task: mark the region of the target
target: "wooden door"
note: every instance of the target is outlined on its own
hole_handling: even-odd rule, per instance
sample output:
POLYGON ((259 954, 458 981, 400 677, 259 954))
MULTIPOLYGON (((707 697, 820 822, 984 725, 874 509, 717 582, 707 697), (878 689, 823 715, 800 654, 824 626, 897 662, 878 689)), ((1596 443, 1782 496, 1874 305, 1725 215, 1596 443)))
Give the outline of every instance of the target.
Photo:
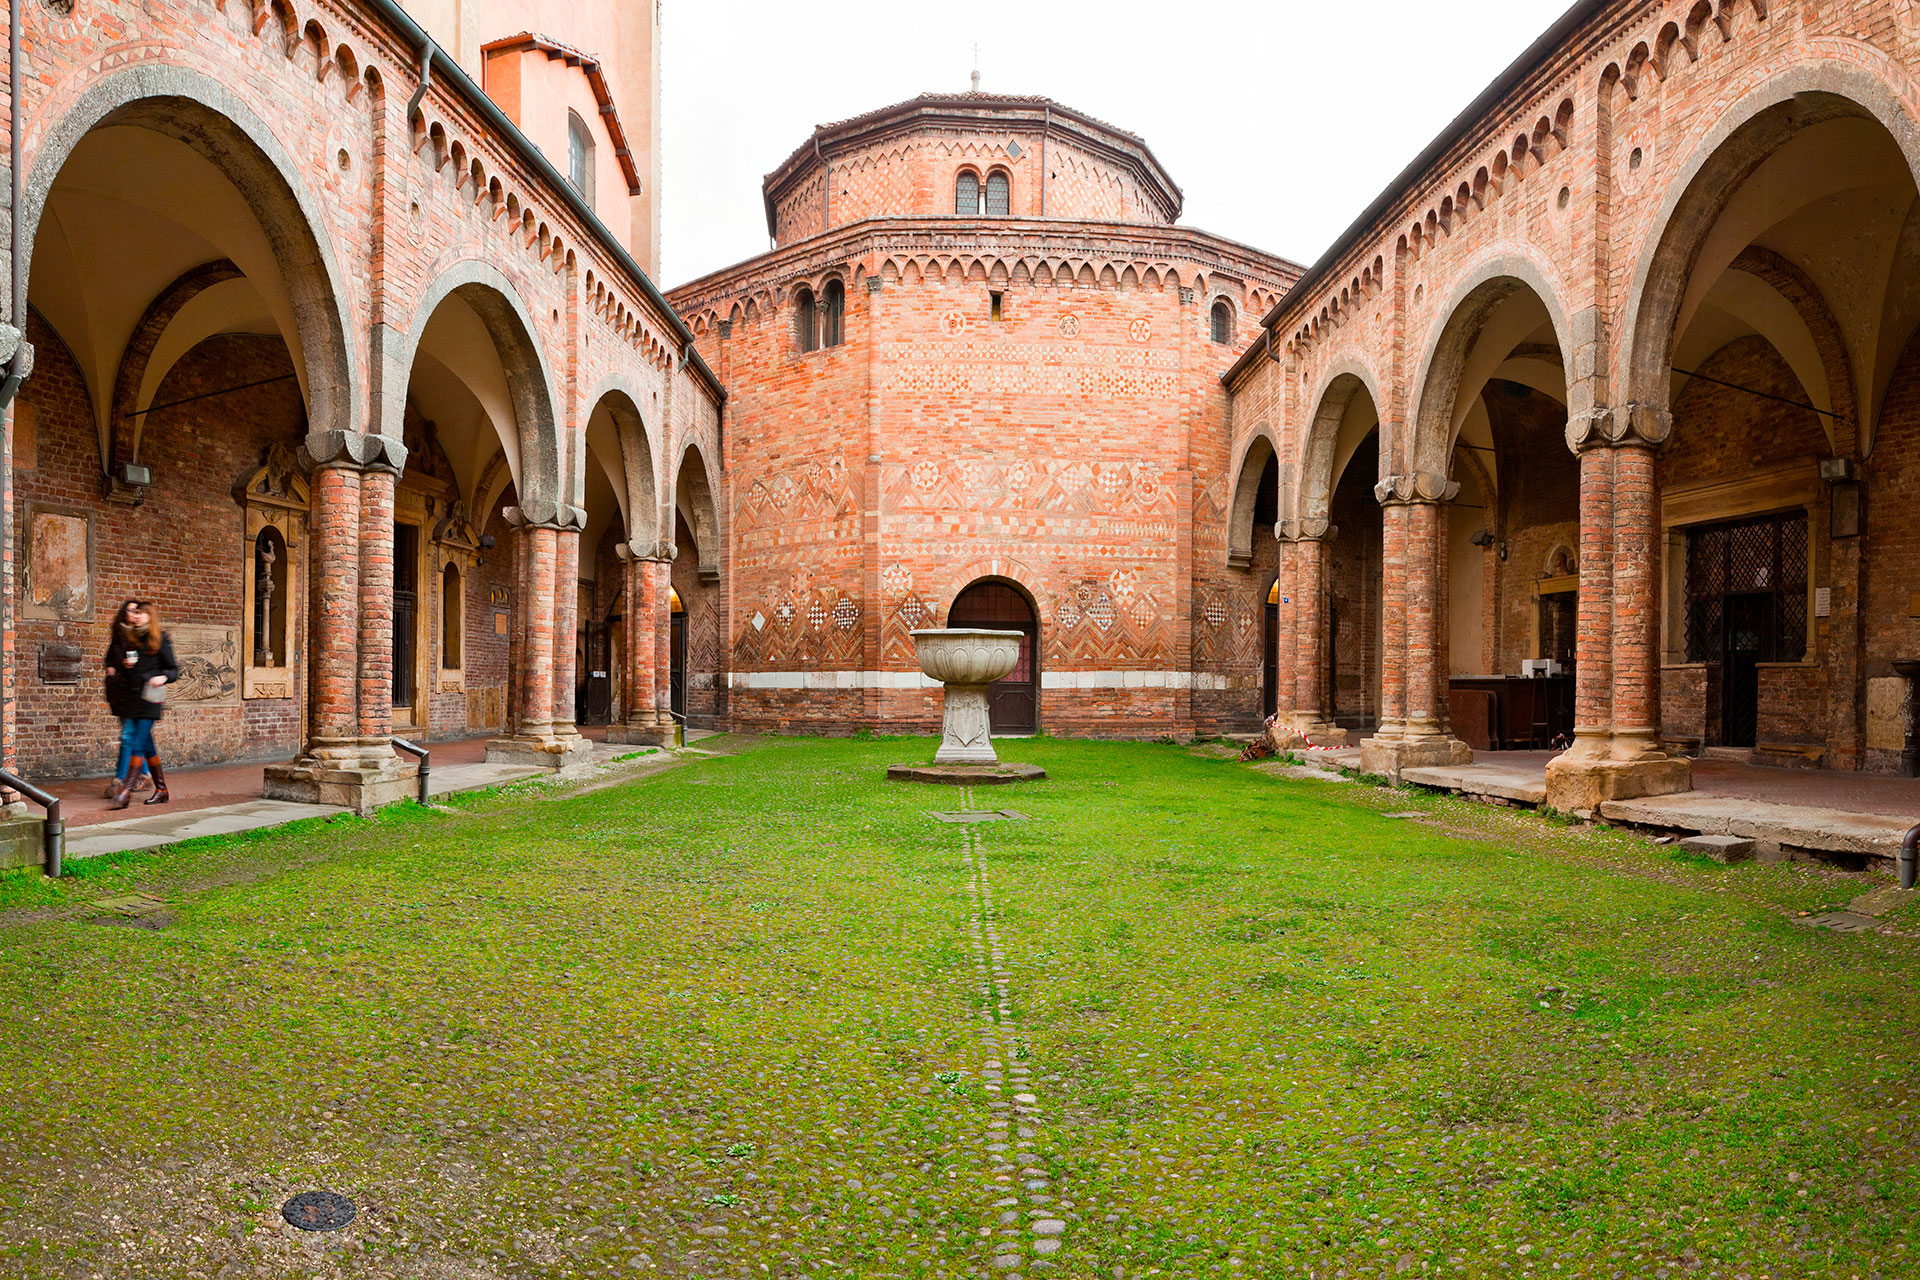
POLYGON ((978 628, 1021 632, 1020 656, 1012 672, 988 688, 990 732, 997 734, 1024 734, 1038 731, 1038 623, 1031 606, 1018 590, 1005 583, 986 581, 969 586, 955 601, 949 612, 948 626, 956 628, 978 628))

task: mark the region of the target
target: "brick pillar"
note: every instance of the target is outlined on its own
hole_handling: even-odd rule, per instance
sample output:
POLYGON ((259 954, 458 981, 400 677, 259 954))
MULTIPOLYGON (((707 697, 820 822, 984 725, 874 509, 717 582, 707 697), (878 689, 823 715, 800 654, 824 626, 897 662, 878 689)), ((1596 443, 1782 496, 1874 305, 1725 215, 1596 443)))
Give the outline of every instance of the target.
POLYGON ((1630 405, 1586 415, 1569 424, 1568 440, 1581 460, 1581 546, 1579 615, 1576 642, 1576 739, 1574 747, 1548 763, 1546 805, 1589 816, 1607 801, 1673 793, 1691 789, 1690 764, 1661 752, 1658 742, 1662 543, 1656 455, 1671 431, 1671 416, 1660 406, 1630 405))
POLYGON ((1277 587, 1278 601, 1274 626, 1276 630, 1275 699, 1276 729, 1291 725, 1297 704, 1297 685, 1294 676, 1298 654, 1295 555, 1292 543, 1281 536, 1277 548, 1277 587))
POLYGON ((572 723, 573 616, 577 611, 577 559, 563 564, 562 538, 567 534, 577 557, 577 523, 532 520, 522 508, 509 508, 503 515, 517 530, 514 626, 518 660, 514 705, 509 712, 509 734, 488 743, 488 762, 521 763, 557 769, 591 750, 572 723), (564 665, 557 660, 563 624, 566 647, 564 665), (562 607, 559 598, 561 585, 574 594, 562 607))
POLYGON ((1379 731, 1363 744, 1363 768, 1397 778, 1406 769, 1471 763, 1471 749, 1450 734, 1447 713, 1445 554, 1446 519, 1442 508, 1458 493, 1458 484, 1428 472, 1381 480, 1374 492, 1383 506, 1383 626, 1382 713, 1379 731))
MULTIPOLYGON (((357 664, 359 702, 358 732, 369 759, 391 755, 394 620, 393 608, 395 528, 394 515, 396 476, 391 470, 370 468, 361 475, 358 532, 359 571, 358 596, 360 610, 357 664)), ((415 696, 425 698, 429 691, 422 689, 415 696)))
POLYGON ((553 733, 560 738, 578 738, 576 700, 580 528, 570 525, 554 529, 554 612, 552 650, 551 724, 553 733))
POLYGON ((1328 650, 1327 569, 1328 541, 1334 532, 1323 518, 1285 521, 1279 530, 1282 562, 1291 566, 1291 627, 1281 633, 1290 643, 1290 655, 1285 647, 1280 660, 1291 665, 1291 709, 1281 719, 1293 732, 1282 739, 1284 745, 1345 746, 1346 736, 1332 722, 1330 692, 1326 679, 1326 657, 1328 650))
POLYGON ((326 431, 310 433, 303 448, 314 469, 310 486, 307 639, 304 656, 309 691, 307 740, 296 760, 266 769, 262 793, 269 798, 342 806, 363 813, 412 795, 418 769, 414 762, 397 757, 391 747, 392 560, 394 483, 405 463, 406 451, 398 439, 376 434, 326 431))
POLYGON ((666 557, 651 562, 654 578, 655 669, 654 667, 656 723, 671 739, 674 727, 671 704, 671 579, 672 557, 670 552, 666 557))
POLYGON ((623 723, 609 727, 608 741, 629 744, 663 745, 671 741, 671 732, 663 735, 658 721, 656 681, 658 614, 659 610, 655 558, 636 555, 627 545, 618 549, 624 564, 627 602, 624 617, 627 639, 625 683, 627 692, 623 723))

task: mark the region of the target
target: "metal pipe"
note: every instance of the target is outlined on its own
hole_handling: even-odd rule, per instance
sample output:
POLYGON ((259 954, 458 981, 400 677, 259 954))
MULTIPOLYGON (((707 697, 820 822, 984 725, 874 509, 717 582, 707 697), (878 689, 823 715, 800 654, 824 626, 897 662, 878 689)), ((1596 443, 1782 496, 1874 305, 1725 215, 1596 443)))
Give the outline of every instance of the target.
POLYGON ((391 741, 393 746, 403 752, 419 759, 417 794, 417 802, 424 807, 430 804, 429 795, 430 754, 428 750, 400 737, 393 737, 391 741))
POLYGON ((421 104, 432 83, 432 55, 435 46, 431 38, 423 33, 417 86, 408 103, 406 117, 410 125, 418 116, 421 104))
POLYGON ((64 830, 60 798, 36 787, 10 772, 0 769, 0 786, 18 793, 47 810, 43 830, 43 845, 45 860, 44 875, 57 878, 61 875, 64 850, 64 830))
POLYGON ((1909 830, 1903 839, 1897 862, 1900 888, 1910 890, 1915 887, 1917 876, 1920 870, 1920 825, 1916 825, 1909 830))

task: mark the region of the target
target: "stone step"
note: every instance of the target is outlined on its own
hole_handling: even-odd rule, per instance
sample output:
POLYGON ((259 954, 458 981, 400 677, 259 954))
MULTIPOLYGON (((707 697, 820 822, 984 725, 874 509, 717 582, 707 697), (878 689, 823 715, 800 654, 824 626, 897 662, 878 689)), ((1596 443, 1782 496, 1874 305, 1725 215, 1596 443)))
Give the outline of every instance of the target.
POLYGON ((1485 797, 1514 803, 1537 806, 1545 800, 1545 780, 1517 771, 1462 766, 1449 767, 1412 768, 1401 771, 1403 782, 1452 791, 1468 797, 1485 797))
POLYGON ((1896 857, 1902 839, 1916 819, 1760 801, 1751 798, 1687 792, 1673 795, 1603 802, 1599 815, 1610 821, 1683 832, 1738 837, 1776 848, 1865 856, 1889 861, 1896 857))
POLYGON ((1708 856, 1719 862, 1729 864, 1753 859, 1756 851, 1755 840, 1738 836, 1718 834, 1704 834, 1687 837, 1678 842, 1678 847, 1687 852, 1708 856))

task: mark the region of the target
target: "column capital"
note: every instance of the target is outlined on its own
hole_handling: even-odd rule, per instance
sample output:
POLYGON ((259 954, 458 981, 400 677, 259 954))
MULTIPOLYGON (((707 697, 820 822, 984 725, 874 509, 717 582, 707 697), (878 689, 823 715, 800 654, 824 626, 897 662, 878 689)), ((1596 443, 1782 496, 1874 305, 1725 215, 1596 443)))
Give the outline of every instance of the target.
POLYGON ((1569 419, 1565 434, 1570 449, 1580 454, 1591 449, 1633 447, 1663 449, 1671 436, 1673 421, 1671 411, 1664 406, 1644 403, 1630 403, 1617 406, 1599 406, 1569 419))
POLYGON ((1390 476, 1377 483, 1374 490, 1377 501, 1383 506, 1422 504, 1437 505, 1449 502, 1459 493, 1460 485, 1443 476, 1427 472, 1416 472, 1410 474, 1390 476))
POLYGON ((1286 542, 1315 542, 1337 538, 1339 529, 1325 517, 1311 517, 1281 521, 1275 527, 1276 539, 1286 542))
POLYGON ((501 515, 513 527, 531 529, 551 529, 556 531, 577 533, 584 529, 587 517, 583 509, 564 504, 543 503, 506 507, 501 515))
POLYGON ((630 562, 671 562, 678 553, 673 544, 665 542, 656 543, 635 541, 616 544, 615 553, 620 560, 630 562))
POLYGON ((404 471, 408 450, 400 439, 375 433, 365 433, 342 430, 309 432, 303 443, 302 451, 308 470, 343 468, 399 474, 404 471))

